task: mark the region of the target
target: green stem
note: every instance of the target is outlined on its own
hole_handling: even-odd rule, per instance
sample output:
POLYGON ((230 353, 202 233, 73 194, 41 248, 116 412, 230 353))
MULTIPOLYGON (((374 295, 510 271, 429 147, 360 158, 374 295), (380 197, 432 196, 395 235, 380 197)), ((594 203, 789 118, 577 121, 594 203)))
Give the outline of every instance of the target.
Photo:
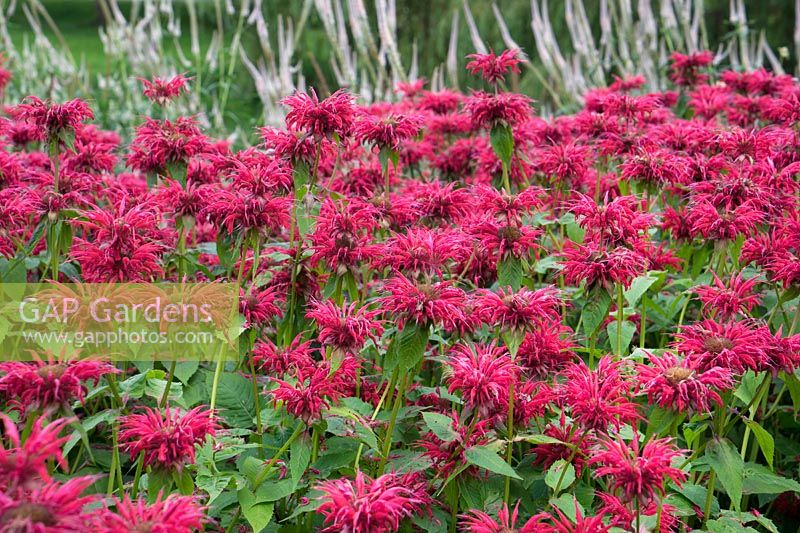
MULTIPOLYGON (((507 426, 508 430, 507 437, 508 441, 506 447, 506 462, 512 469, 513 451, 514 427, 514 383, 513 379, 509 385, 509 397, 507 419, 507 426)), ((505 477, 504 494, 504 500, 505 504, 508 504, 510 499, 510 487, 511 479, 510 475, 505 477)))
POLYGON ((139 484, 142 473, 144 461, 144 450, 138 455, 135 473, 132 487, 131 492, 131 499, 136 499, 138 494, 139 484))
POLYGON ((622 284, 617 284, 617 326, 616 339, 617 355, 621 356, 623 355, 622 328, 622 324, 624 320, 624 296, 623 292, 624 290, 622 284))
MULTIPOLYGON (((392 444, 392 437, 397 418, 400 408, 405 402, 405 396, 408 374, 404 373, 399 383, 395 400, 386 434, 385 433, 381 460, 378 467, 378 476, 383 474, 388 459, 392 444)), ((399 370, 395 369, 394 373, 397 374, 399 370)))
POLYGON ((255 491, 262 483, 282 454, 286 452, 294 441, 303 431, 305 426, 302 422, 299 422, 294 431, 283 445, 273 456, 256 478, 253 483, 253 490, 255 491))
POLYGON ((710 474, 709 479, 707 486, 707 493, 704 507, 703 518, 703 524, 702 529, 705 530, 707 525, 712 506, 714 490, 716 482, 716 472, 712 470, 710 474))
MULTIPOLYGON (((212 383, 211 395, 209 404, 209 408, 211 412, 211 416, 214 416, 214 407, 215 409, 219 385, 224 365, 223 350, 224 352, 224 343, 221 343, 216 359, 216 363, 214 375, 212 383)), ((241 254, 240 263, 237 275, 237 288, 240 288, 246 261, 246 252, 249 246, 245 245, 241 254)), ((239 310, 231 309, 232 316, 239 310)))

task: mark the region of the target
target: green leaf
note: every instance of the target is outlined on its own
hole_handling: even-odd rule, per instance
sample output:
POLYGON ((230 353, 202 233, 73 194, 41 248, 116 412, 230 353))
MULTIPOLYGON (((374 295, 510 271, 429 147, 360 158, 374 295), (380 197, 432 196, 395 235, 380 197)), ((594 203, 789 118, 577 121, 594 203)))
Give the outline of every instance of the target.
POLYGON ((764 466, 754 463, 747 463, 744 468, 743 494, 779 494, 785 492, 790 492, 800 493, 800 485, 797 481, 780 476, 772 472, 764 466))
POLYGON ((500 260, 497 265, 498 279, 498 285, 502 288, 510 287, 516 292, 521 286, 524 274, 523 264, 521 259, 514 256, 509 256, 500 260))
POLYGON ((199 367, 199 361, 184 361, 182 362, 177 362, 174 376, 175 375, 183 384, 188 385, 189 381, 198 369, 199 367))
POLYGON ((587 337, 591 337, 595 334, 607 317, 611 306, 612 300, 610 295, 606 289, 601 286, 597 286, 588 293, 587 298, 587 304, 583 307, 582 315, 584 331, 587 337))
MULTIPOLYGON (((217 406, 221 409, 221 414, 232 427, 245 428, 252 427, 255 417, 255 403, 256 399, 254 395, 251 382, 239 374, 227 373, 222 373, 217 390, 217 406)), ((213 373, 208 373, 206 383, 210 395, 213 379, 213 373)))
POLYGON ((297 486, 310 462, 312 449, 310 441, 307 435, 303 434, 293 441, 290 448, 290 470, 291 478, 295 487, 297 486))
POLYGON ((454 421, 448 416, 432 412, 423 412, 422 415, 428 428, 441 440, 447 442, 451 442, 455 440, 458 435, 452 428, 454 421))
POLYGON ((194 491, 195 485, 191 473, 188 469, 185 469, 181 472, 173 471, 173 480, 180 493, 184 495, 191 495, 194 491))
POLYGON ((514 150, 514 142, 513 133, 510 127, 504 124, 500 124, 493 127, 490 134, 491 142, 492 147, 496 155, 507 169, 509 167, 514 150))
MULTIPOLYGON (((622 325, 622 353, 626 352, 636 331, 636 326, 628 320, 623 320, 622 325)), ((608 324, 607 331, 609 338, 612 347, 616 350, 617 346, 617 334, 618 322, 615 321, 608 324)))
POLYGON ((465 454, 467 461, 471 464, 498 474, 520 480, 522 479, 513 469, 490 448, 483 446, 474 446, 466 449, 465 454))
POLYGON ((396 368, 401 372, 406 372, 414 368, 422 360, 428 343, 429 335, 428 326, 421 327, 415 324, 408 323, 394 337, 387 352, 384 364, 385 370, 390 371, 396 368))
POLYGON ((538 445, 543 444, 548 444, 569 445, 558 439, 547 435, 542 434, 530 435, 520 434, 515 437, 514 441, 524 441, 529 443, 538 445))
POLYGON ((294 190, 296 193, 302 189, 309 183, 310 172, 308 166, 305 162, 298 160, 293 163, 293 180, 294 190))
POLYGON ((559 459, 551 465, 545 476, 545 484, 555 491, 558 487, 558 492, 556 495, 569 486, 575 481, 576 477, 574 466, 562 459, 559 459), (559 487, 559 480, 561 480, 561 483, 559 487))
POLYGON ((235 260, 234 239, 223 227, 220 227, 217 234, 216 241, 216 252, 221 266, 227 270, 229 270, 233 267, 235 260))
POLYGON ((710 441, 706 448, 705 455, 706 460, 717 475, 721 484, 730 498, 734 507, 739 510, 743 488, 744 468, 744 463, 739 453, 731 442, 726 439, 715 439, 710 441))
POLYGON ((775 444, 772 435, 759 424, 752 420, 746 418, 743 420, 753 433, 760 448, 771 469, 775 466, 773 465, 774 458, 775 444))
POLYGON ((237 495, 243 514, 255 533, 259 533, 264 530, 271 520, 273 515, 274 507, 274 503, 270 502, 260 502, 254 494, 248 488, 243 488, 238 491, 237 495))
POLYGON ((573 495, 565 493, 549 500, 550 504, 559 509, 567 518, 573 522, 577 521, 578 512, 580 512, 581 516, 586 516, 585 512, 583 508, 573 495))
POLYGON ((642 276, 639 276, 633 279, 629 288, 624 292, 624 296, 630 306, 635 307, 640 299, 647 291, 659 278, 658 276, 649 273, 642 276))

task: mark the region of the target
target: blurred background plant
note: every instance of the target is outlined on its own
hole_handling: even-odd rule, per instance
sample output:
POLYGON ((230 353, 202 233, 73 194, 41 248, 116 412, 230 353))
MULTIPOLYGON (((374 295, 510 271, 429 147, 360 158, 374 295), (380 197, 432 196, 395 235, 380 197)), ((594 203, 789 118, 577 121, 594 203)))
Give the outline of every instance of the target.
POLYGON ((396 82, 424 77, 434 89, 445 86, 464 89, 466 53, 519 46, 526 54, 527 68, 511 81, 512 88, 533 96, 546 115, 574 110, 587 88, 612 82, 613 76, 644 75, 650 89, 665 88, 665 66, 671 51, 713 50, 717 61, 733 68, 750 69, 764 66, 774 71, 795 73, 800 45, 800 0, 771 0, 748 2, 741 0, 545 0, 488 2, 480 0, 301 0, 0 0, 0 45, 14 77, 4 97, 7 104, 30 94, 45 95, 57 100, 78 96, 91 100, 101 125, 119 130, 154 111, 140 93, 137 78, 184 73, 193 78, 193 95, 178 112, 198 115, 212 133, 238 141, 252 140, 256 125, 280 122, 283 112, 278 100, 295 90, 313 86, 322 94, 347 86, 366 101, 391 98, 396 82))

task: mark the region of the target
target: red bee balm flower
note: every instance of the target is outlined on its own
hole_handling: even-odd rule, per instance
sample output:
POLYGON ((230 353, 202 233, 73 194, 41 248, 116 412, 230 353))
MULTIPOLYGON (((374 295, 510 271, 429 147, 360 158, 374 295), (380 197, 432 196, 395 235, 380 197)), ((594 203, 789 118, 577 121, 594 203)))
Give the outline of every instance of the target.
POLYGON ((322 504, 316 511, 324 516, 324 523, 329 525, 321 531, 332 533, 336 532, 359 533, 386 533, 398 530, 401 522, 404 518, 420 514, 430 499, 427 495, 418 493, 418 487, 404 485, 402 478, 392 473, 383 475, 373 480, 359 471, 353 481, 343 478, 321 483, 316 488, 324 493, 320 498, 322 504))
POLYGON ((516 382, 518 369, 509 357, 506 348, 493 345, 476 345, 471 347, 458 343, 452 350, 447 362, 451 372, 447 379, 449 393, 460 391, 468 408, 477 409, 484 418, 494 412, 505 408, 508 404, 508 396, 510 384, 516 382))
POLYGON ((423 326, 429 324, 441 325, 444 329, 450 331, 463 328, 467 322, 467 316, 465 315, 466 295, 463 290, 453 286, 451 282, 441 282, 416 285, 401 274, 397 275, 385 282, 385 288, 390 293, 380 299, 382 309, 402 326, 409 322, 423 326))
POLYGON ((477 53, 466 56, 472 60, 467 65, 467 70, 474 75, 480 73, 486 81, 494 85, 501 81, 505 81, 505 75, 509 72, 520 73, 519 64, 521 61, 519 58, 519 50, 515 49, 504 50, 499 56, 492 51, 487 54, 481 54, 477 53))
POLYGON ((523 525, 518 528, 516 524, 518 517, 519 501, 511 512, 506 504, 498 511, 496 520, 486 513, 482 511, 472 510, 467 514, 461 516, 461 523, 459 529, 465 532, 470 533, 542 533, 551 531, 550 527, 542 524, 540 520, 547 515, 541 514, 532 517, 523 525))
POLYGON ((64 418, 55 420, 45 426, 46 420, 44 416, 35 420, 27 437, 23 444, 15 423, 6 415, 0 413, 4 426, 4 436, 13 447, 8 448, 0 447, 0 490, 7 492, 17 488, 27 490, 51 479, 47 463, 49 459, 53 459, 60 467, 66 467, 66 462, 62 454, 61 446, 68 440, 68 436, 59 437, 60 432, 73 420, 64 418))
POLYGON ((667 478, 679 485, 686 479, 686 473, 670 465, 674 458, 682 457, 681 452, 673 447, 667 439, 651 439, 641 449, 636 438, 629 444, 619 438, 603 440, 599 449, 589 462, 599 466, 595 472, 596 476, 611 477, 611 488, 622 493, 626 501, 636 501, 638 506, 645 506, 658 495, 664 495, 664 482, 667 478))
POLYGON ((94 115, 88 104, 79 99, 74 99, 61 104, 50 101, 43 101, 34 96, 28 96, 24 103, 19 105, 12 109, 12 113, 16 118, 31 123, 38 129, 37 135, 40 139, 51 140, 56 139, 61 135, 79 129, 84 121, 93 119, 94 115))
POLYGON ((530 117, 532 110, 532 101, 526 96, 515 93, 507 93, 491 94, 477 90, 466 100, 465 111, 471 116, 474 127, 490 129, 499 124, 513 126, 524 121, 530 117))
POLYGON ((315 320, 320 328, 319 335, 320 342, 345 352, 358 353, 369 338, 377 343, 383 329, 379 322, 373 318, 381 312, 368 310, 364 307, 357 309, 357 303, 344 304, 340 307, 330 300, 323 302, 312 303, 312 310, 308 312, 306 316, 315 320))
POLYGON ((381 148, 387 148, 394 151, 399 150, 402 142, 412 138, 418 134, 422 121, 422 117, 418 115, 391 115, 382 118, 366 115, 356 123, 354 132, 357 140, 381 148))
POLYGON ((205 508, 198 504, 193 497, 171 494, 164 498, 159 494, 153 503, 149 504, 142 498, 131 500, 126 494, 122 500, 115 501, 114 512, 107 509, 99 513, 93 524, 94 530, 103 533, 126 533, 142 531, 157 533, 189 533, 201 529, 208 519, 205 515, 205 508))
POLYGON ((727 285, 714 273, 714 284, 698 286, 695 290, 704 306, 704 310, 708 310, 711 315, 716 315, 719 319, 727 320, 732 318, 739 313, 750 313, 754 307, 760 303, 760 295, 752 293, 753 289, 759 282, 759 278, 752 278, 748 280, 743 279, 741 273, 731 277, 727 285))
MULTIPOLYGON (((573 419, 587 429, 591 429, 605 433, 610 425, 619 428, 624 424, 638 419, 637 405, 630 400, 631 386, 622 375, 620 367, 622 363, 615 361, 609 356, 605 356, 599 361, 595 370, 590 370, 583 361, 571 365, 563 373, 566 380, 562 391, 564 404, 570 408, 573 419)), ((555 395, 560 396, 558 390, 555 395)))
POLYGON ((298 92, 284 99, 282 103, 290 108, 286 118, 286 124, 291 129, 298 130, 319 137, 329 137, 336 134, 342 137, 348 136, 351 130, 355 113, 355 109, 352 95, 343 90, 337 91, 321 102, 312 88, 309 94, 298 92))
POLYGON ((177 75, 169 79, 164 79, 156 77, 151 80, 141 78, 139 79, 143 86, 142 94, 152 102, 161 106, 165 105, 180 95, 182 91, 188 91, 187 84, 190 79, 181 75, 177 75))
POLYGON ((0 531, 11 533, 21 532, 44 533, 78 532, 87 531, 87 526, 93 516, 83 508, 96 500, 96 496, 80 496, 96 480, 95 476, 73 477, 65 483, 50 482, 33 490, 10 493, 0 492, 0 531))
POLYGON ((84 382, 89 381, 97 384, 102 376, 119 371, 111 365, 102 361, 87 359, 76 361, 65 361, 51 358, 46 360, 37 360, 33 362, 10 362, 0 363, 0 371, 4 374, 0 379, 0 395, 8 399, 13 406, 22 411, 67 405, 76 400, 82 401, 87 391, 84 382))
POLYGON ((186 411, 167 407, 164 411, 149 408, 145 408, 143 413, 133 414, 121 417, 119 439, 121 447, 130 454, 132 460, 136 460, 140 453, 144 453, 144 465, 167 469, 181 469, 187 463, 193 463, 195 456, 195 446, 203 443, 208 435, 214 435, 218 426, 211 416, 211 412, 201 407, 186 411))
POLYGON ((650 402, 655 402, 660 406, 681 412, 690 409, 704 414, 710 412, 711 404, 721 405, 721 399, 717 391, 724 391, 733 388, 734 382, 730 369, 718 367, 711 367, 702 372, 698 367, 698 361, 691 359, 679 360, 674 354, 666 353, 659 358, 649 353, 649 360, 652 365, 637 364, 637 378, 650 402))

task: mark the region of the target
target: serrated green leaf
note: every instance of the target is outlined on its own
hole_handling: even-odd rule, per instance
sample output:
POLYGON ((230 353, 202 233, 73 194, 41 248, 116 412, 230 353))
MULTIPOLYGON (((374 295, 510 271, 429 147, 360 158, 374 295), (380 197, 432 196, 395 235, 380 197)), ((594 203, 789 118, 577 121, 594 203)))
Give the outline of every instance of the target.
POLYGON ((730 498, 734 507, 739 510, 743 488, 744 470, 744 463, 739 453, 731 442, 726 439, 712 439, 706 447, 705 456, 706 460, 716 474, 722 486, 730 498))
POLYGON ((406 372, 416 367, 423 357, 428 344, 429 332, 427 327, 421 327, 415 324, 408 323, 394 337, 387 352, 384 364, 384 370, 389 371, 396 369, 400 372, 406 372))
POLYGON ((754 463, 748 463, 744 466, 743 479, 744 477, 742 490, 744 494, 779 494, 785 492, 794 492, 800 494, 800 484, 795 480, 780 476, 772 472, 764 466, 754 463))
POLYGON ((745 424, 749 427, 755 437, 758 444, 771 469, 775 466, 773 464, 774 458, 775 444, 772 435, 759 424, 752 420, 745 418, 744 420, 745 424))
POLYGON ((494 450, 485 446, 474 446, 466 449, 465 453, 465 457, 470 464, 477 466, 498 474, 520 480, 522 479, 504 460, 500 458, 494 450))
POLYGON ((659 278, 658 276, 651 273, 649 273, 642 276, 639 276, 633 279, 629 288, 623 293, 626 300, 631 307, 636 307, 640 299, 647 291, 659 278))
POLYGON ((454 421, 448 416, 433 412, 423 412, 422 415, 428 428, 441 440, 447 442, 452 442, 459 436, 452 428, 454 421))
POLYGON ((523 264, 521 259, 514 256, 509 256, 500 260, 497 265, 498 281, 498 285, 502 288, 510 287, 516 292, 521 286, 524 274, 523 264))
POLYGON ((514 150, 514 142, 513 133, 510 127, 504 124, 500 124, 493 127, 490 133, 491 144, 495 154, 505 166, 507 168, 509 167, 514 150))
MULTIPOLYGON (((248 428, 252 427, 255 417, 255 399, 251 382, 239 374, 227 373, 222 373, 217 390, 217 405, 221 414, 231 427, 248 428)), ((206 375, 206 384, 210 395, 213 378, 213 372, 206 375)))
POLYGON ((310 462, 312 447, 308 435, 302 434, 292 442, 290 449, 290 470, 291 478, 296 488, 298 484, 310 462))
POLYGON ((612 302, 611 296, 604 287, 597 286, 588 293, 587 298, 587 302, 582 311, 582 321, 585 333, 587 337, 593 336, 607 318, 612 302))
POLYGON ((560 458, 550 466, 545 476, 545 484, 555 491, 558 487, 559 494, 563 490, 571 485, 576 479, 575 469, 573 465, 560 458), (559 481, 561 482, 559 487, 559 481))
MULTIPOLYGON (((626 352, 636 331, 636 326, 628 320, 623 320, 622 325, 622 353, 626 352)), ((607 331, 611 345, 616 351, 617 345, 617 334, 618 322, 615 321, 608 324, 607 331)))
POLYGON ((270 502, 259 502, 255 494, 245 487, 237 492, 238 500, 242 509, 242 513, 252 528, 254 533, 259 533, 264 530, 271 520, 273 515, 274 507, 274 503, 270 502))

